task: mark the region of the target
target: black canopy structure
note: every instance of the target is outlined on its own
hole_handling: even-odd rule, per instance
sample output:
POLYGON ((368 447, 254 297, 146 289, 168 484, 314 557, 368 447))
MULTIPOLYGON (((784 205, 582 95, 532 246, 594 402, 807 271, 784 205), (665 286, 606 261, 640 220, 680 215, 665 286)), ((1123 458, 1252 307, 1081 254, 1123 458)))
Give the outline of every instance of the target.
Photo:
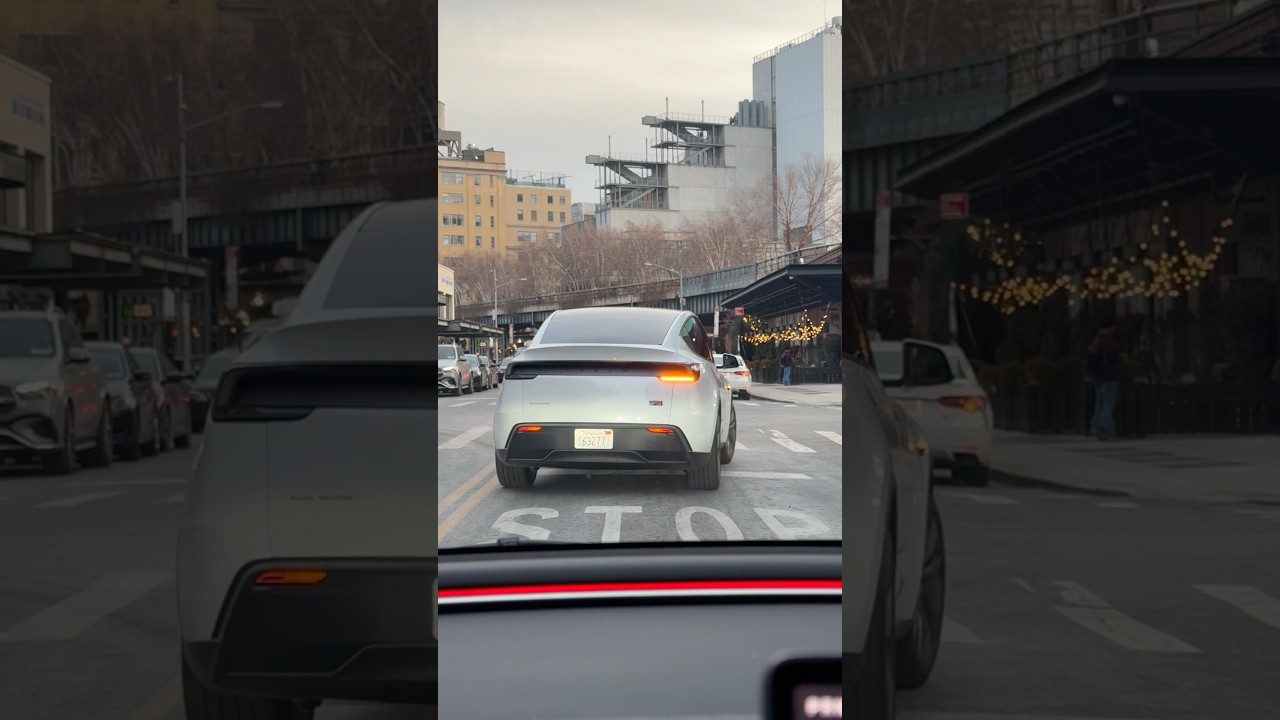
POLYGON ((1067 223, 1079 217, 1096 216, 1142 197, 1186 185, 1222 186, 1243 178, 1273 175, 1280 171, 1280 132, 1276 132, 1276 118, 1280 116, 1280 58, 1179 58, 1115 60, 1023 103, 940 150, 901 170, 895 184, 900 191, 925 199, 951 192, 968 192, 972 213, 1000 216, 1026 227, 1067 223))
POLYGON ((841 264, 806 264, 787 266, 764 277, 724 299, 721 306, 727 308, 744 307, 747 314, 763 317, 773 317, 799 312, 805 309, 829 303, 839 303, 842 297, 841 264))

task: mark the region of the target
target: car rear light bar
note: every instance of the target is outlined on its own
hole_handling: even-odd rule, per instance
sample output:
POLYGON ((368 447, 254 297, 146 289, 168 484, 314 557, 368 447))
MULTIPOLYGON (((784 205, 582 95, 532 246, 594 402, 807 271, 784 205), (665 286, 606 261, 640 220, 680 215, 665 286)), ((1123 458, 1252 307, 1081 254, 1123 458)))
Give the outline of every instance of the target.
POLYGON ((324 581, 327 577, 327 572, 316 569, 279 569, 260 572, 255 580, 255 585, 315 585, 324 581))
POLYGON ((980 412, 985 406, 985 399, 980 396, 957 396, 955 397, 943 397, 938 399, 939 403, 944 406, 960 409, 967 412, 980 412))
POLYGON ((648 598, 659 597, 693 599, 707 597, 725 598, 763 596, 796 596, 800 597, 827 596, 838 598, 842 593, 842 579, 740 579, 728 580, 600 582, 578 583, 559 583, 438 589, 440 606, 496 602, 587 600, 621 600, 640 597, 648 598))

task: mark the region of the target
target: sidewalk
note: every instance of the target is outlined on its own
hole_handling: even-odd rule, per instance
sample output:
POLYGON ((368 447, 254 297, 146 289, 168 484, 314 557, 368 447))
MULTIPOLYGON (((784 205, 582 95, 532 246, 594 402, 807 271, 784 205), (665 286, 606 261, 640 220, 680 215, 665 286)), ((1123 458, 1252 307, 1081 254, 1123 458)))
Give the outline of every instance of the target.
POLYGON ((750 392, 752 400, 758 399, 770 401, 809 405, 832 406, 841 406, 843 398, 842 387, 839 383, 821 384, 784 385, 776 384, 754 383, 750 392))
POLYGON ((1233 436, 1171 436, 1104 442, 1081 436, 1041 436, 996 430, 992 480, 1008 484, 1062 489, 1139 498, 1171 499, 1200 502, 1252 502, 1280 504, 1280 438, 1269 435, 1233 436))

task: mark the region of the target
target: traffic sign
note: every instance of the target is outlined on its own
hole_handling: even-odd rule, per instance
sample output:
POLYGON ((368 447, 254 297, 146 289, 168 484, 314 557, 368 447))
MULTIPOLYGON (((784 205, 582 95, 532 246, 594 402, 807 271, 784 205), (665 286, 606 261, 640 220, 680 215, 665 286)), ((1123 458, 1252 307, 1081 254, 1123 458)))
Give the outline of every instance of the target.
POLYGON ((967 193, 949 193, 940 195, 939 206, 940 218, 944 220, 961 220, 969 218, 969 197, 967 193))
POLYGON ((735 316, 741 316, 745 315, 745 307, 735 307, 734 312, 735 316))

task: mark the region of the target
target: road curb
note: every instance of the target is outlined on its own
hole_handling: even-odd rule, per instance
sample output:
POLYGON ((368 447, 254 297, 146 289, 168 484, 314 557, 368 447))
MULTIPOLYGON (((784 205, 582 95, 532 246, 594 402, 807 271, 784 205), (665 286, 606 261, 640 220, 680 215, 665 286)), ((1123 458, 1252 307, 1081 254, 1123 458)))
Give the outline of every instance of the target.
POLYGON ((1065 492, 1106 497, 1116 497, 1133 498, 1132 494, 1116 490, 1101 488, 1089 488, 1007 472, 992 467, 989 471, 989 479, 996 483, 1018 487, 1055 490, 1065 492))

